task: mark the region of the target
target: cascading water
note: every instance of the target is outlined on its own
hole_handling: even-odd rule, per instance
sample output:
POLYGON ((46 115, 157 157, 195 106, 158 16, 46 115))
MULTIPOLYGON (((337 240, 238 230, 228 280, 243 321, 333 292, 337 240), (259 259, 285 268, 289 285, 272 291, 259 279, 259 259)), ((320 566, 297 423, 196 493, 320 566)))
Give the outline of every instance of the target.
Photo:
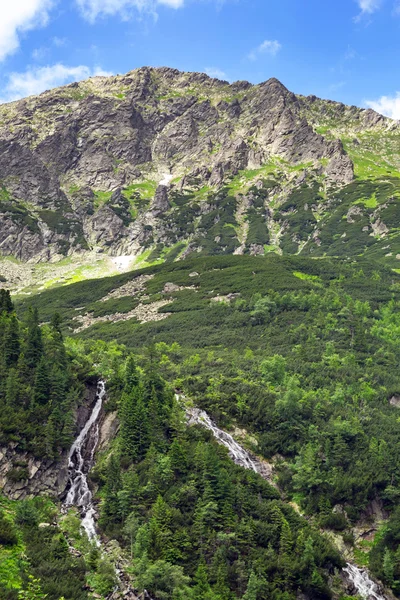
POLYGON ((94 454, 97 446, 99 435, 98 419, 102 406, 106 391, 104 381, 100 381, 98 385, 96 396, 96 402, 88 420, 77 438, 72 445, 69 454, 69 469, 68 492, 64 504, 65 507, 75 506, 80 509, 82 517, 82 526, 86 532, 89 539, 94 541, 98 547, 100 544, 96 534, 96 530, 94 517, 95 511, 92 500, 92 495, 88 483, 87 475, 93 465, 94 459, 94 454), (90 446, 90 452, 89 457, 85 454, 85 450, 90 446))
POLYGON ((361 569, 347 562, 347 566, 342 570, 346 573, 356 589, 359 595, 365 600, 387 600, 386 596, 381 594, 378 584, 371 580, 366 569, 361 569))
MULTIPOLYGON (((265 479, 271 479, 271 471, 261 462, 256 459, 252 458, 250 454, 236 442, 230 434, 218 428, 206 412, 196 408, 189 408, 185 408, 189 424, 197 424, 202 426, 211 431, 218 442, 222 444, 228 448, 229 454, 235 463, 242 467, 253 470, 258 473, 265 479)), ((385 596, 381 594, 378 584, 371 580, 366 569, 360 569, 354 565, 347 563, 347 565, 343 570, 348 576, 360 596, 365 600, 388 600, 385 596)), ((177 394, 176 397, 179 402, 181 397, 177 394)))
POLYGON ((231 435, 217 427, 206 412, 196 408, 187 409, 186 412, 189 418, 189 424, 199 424, 211 431, 218 442, 228 448, 231 457, 236 464, 245 468, 258 472, 257 463, 253 461, 248 452, 241 447, 234 439, 231 435))

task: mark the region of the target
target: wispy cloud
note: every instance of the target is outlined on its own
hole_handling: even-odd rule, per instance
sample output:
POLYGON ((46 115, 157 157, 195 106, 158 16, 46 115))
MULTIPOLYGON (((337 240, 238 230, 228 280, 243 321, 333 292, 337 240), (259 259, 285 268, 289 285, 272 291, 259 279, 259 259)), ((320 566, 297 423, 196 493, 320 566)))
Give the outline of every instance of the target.
POLYGON ((158 6, 163 5, 175 9, 180 8, 184 6, 185 0, 75 0, 84 18, 93 23, 99 17, 101 17, 117 15, 124 19, 130 19, 134 10, 141 12, 155 13, 158 6))
POLYGON ((266 40, 256 48, 251 51, 248 56, 249 59, 255 61, 261 54, 268 54, 272 56, 276 56, 280 50, 281 50, 282 46, 280 42, 276 40, 266 40))
POLYGON ((99 67, 91 68, 85 65, 80 65, 75 67, 71 67, 58 63, 50 66, 40 67, 36 67, 29 69, 24 72, 15 72, 11 73, 3 89, 3 95, 0 99, 0 103, 8 102, 32 95, 38 94, 46 90, 73 82, 82 80, 92 76, 101 75, 107 76, 113 74, 103 70, 99 67))
POLYGON ((57 36, 56 36, 52 38, 52 42, 54 46, 58 47, 62 47, 66 45, 68 40, 67 39, 66 37, 61 38, 57 36))
POLYGON ((346 82, 344 81, 338 81, 340 82, 332 83, 329 87, 329 91, 334 92, 335 92, 343 88, 346 84, 346 82))
POLYGON ((53 0, 19 0, 12 2, 8 2, 3 0, 1 8, 0 29, 0 61, 4 60, 6 56, 16 51, 19 47, 21 35, 27 30, 46 25, 49 17, 49 12, 54 3, 53 0))
POLYGON ((45 59, 48 56, 49 52, 49 48, 45 47, 39 47, 41 48, 37 48, 32 51, 32 57, 34 60, 41 61, 45 59))
POLYGON ((400 119, 400 92, 398 92, 393 96, 382 96, 376 100, 369 100, 365 101, 365 105, 384 115, 394 119, 400 119))
POLYGON ((350 46, 349 45, 344 55, 344 61, 350 61, 356 58, 357 58, 358 55, 354 48, 353 48, 350 46))
POLYGON ((227 79, 227 77, 226 73, 222 70, 216 67, 206 67, 205 69, 205 73, 211 77, 214 78, 225 80, 227 79))
POLYGON ((380 8, 382 4, 382 0, 357 0, 357 2, 361 11, 361 13, 366 14, 371 14, 375 12, 380 8))

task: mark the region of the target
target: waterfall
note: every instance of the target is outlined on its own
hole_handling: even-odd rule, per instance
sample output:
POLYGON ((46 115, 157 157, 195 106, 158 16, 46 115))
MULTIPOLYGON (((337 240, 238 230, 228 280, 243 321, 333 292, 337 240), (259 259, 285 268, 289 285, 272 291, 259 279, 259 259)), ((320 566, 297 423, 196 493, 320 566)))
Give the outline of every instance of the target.
POLYGON ((356 589, 358 594, 365 600, 388 600, 385 596, 381 594, 378 584, 371 580, 366 569, 361 569, 347 562, 347 566, 342 570, 346 573, 356 589))
POLYGON ((106 392, 104 381, 100 381, 96 393, 96 402, 88 420, 80 433, 72 445, 69 454, 69 468, 68 491, 64 504, 65 507, 75 506, 80 509, 82 518, 82 525, 89 539, 94 541, 98 547, 100 544, 97 537, 94 517, 95 511, 92 500, 92 494, 88 482, 87 475, 93 465, 94 459, 94 454, 97 446, 99 435, 99 430, 98 419, 102 406, 104 397, 106 392), (88 458, 87 454, 87 449, 90 442, 90 453, 88 458))
POLYGON ((231 435, 217 427, 206 412, 196 408, 188 409, 186 411, 189 418, 189 424, 199 424, 211 431, 218 442, 228 448, 230 456, 237 465, 254 471, 259 472, 255 461, 251 458, 249 453, 237 443, 231 435))
MULTIPOLYGON (((228 448, 230 456, 236 464, 247 469, 250 469, 258 473, 265 479, 271 479, 271 470, 261 462, 254 458, 243 448, 238 444, 230 434, 218 428, 207 413, 197 408, 191 408, 185 407, 189 425, 194 424, 200 425, 211 431, 218 442, 228 448)), ((385 596, 380 593, 380 588, 377 583, 371 580, 366 569, 361 569, 347 562, 347 566, 343 570, 348 576, 360 596, 365 600, 388 600, 385 596)), ((179 401, 181 396, 177 393, 175 398, 179 401)))

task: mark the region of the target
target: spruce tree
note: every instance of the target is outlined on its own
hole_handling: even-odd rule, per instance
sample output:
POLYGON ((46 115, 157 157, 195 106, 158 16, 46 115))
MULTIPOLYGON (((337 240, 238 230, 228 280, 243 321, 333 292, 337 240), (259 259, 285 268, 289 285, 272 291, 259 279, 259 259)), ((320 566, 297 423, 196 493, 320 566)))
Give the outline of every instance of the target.
POLYGON ((15 368, 11 368, 9 372, 7 378, 5 388, 5 396, 6 404, 14 409, 15 409, 19 403, 20 395, 20 390, 21 386, 18 374, 18 372, 15 368))
POLYGON ((150 445, 150 429, 147 411, 141 396, 140 395, 135 410, 135 416, 133 430, 136 449, 136 454, 135 459, 138 461, 144 458, 147 450, 150 445))
POLYGON ((135 387, 129 392, 123 392, 120 403, 120 432, 119 436, 121 455, 134 459, 136 455, 136 443, 134 429, 136 406, 140 392, 139 388, 135 387))
POLYGON ((120 492, 122 485, 120 464, 118 458, 115 453, 112 453, 107 464, 106 478, 105 493, 103 503, 103 514, 104 518, 103 521, 105 526, 110 521, 118 521, 120 516, 118 492, 120 492))
POLYGON ((260 598, 259 594, 262 588, 262 580, 256 575, 254 571, 251 572, 246 590, 244 597, 243 595, 243 600, 257 600, 260 598))
POLYGON ((48 403, 50 398, 50 384, 49 369, 49 365, 45 358, 42 356, 39 362, 35 373, 35 377, 33 390, 33 394, 34 402, 40 405, 44 405, 48 403))
POLYGON ((51 371, 50 378, 50 401, 53 406, 61 406, 64 402, 66 397, 66 393, 68 380, 68 373, 57 366, 51 371))
POLYGON ((8 290, 2 289, 0 291, 0 313, 5 313, 10 314, 14 311, 14 307, 12 302, 10 293, 8 290))
POLYGON ((126 362, 124 382, 124 388, 127 393, 130 393, 133 389, 139 385, 140 377, 135 358, 131 353, 126 362))
POLYGON ((30 308, 28 312, 27 323, 27 334, 24 353, 25 361, 29 369, 34 369, 38 364, 43 352, 43 346, 42 333, 39 324, 38 310, 30 308))
POLYGON ((10 368, 11 366, 15 366, 18 361, 20 353, 20 341, 19 326, 18 321, 15 315, 12 315, 9 319, 6 327, 4 339, 4 355, 6 367, 10 368))
POLYGON ((67 363, 67 359, 61 327, 61 316, 56 312, 51 319, 50 328, 50 334, 47 341, 46 352, 48 358, 54 367, 55 366, 61 369, 65 369, 67 363))
POLYGON ((120 434, 121 454, 137 461, 143 459, 150 444, 150 434, 149 421, 147 411, 143 401, 143 396, 142 389, 138 386, 129 394, 124 394, 121 404, 121 427, 120 434))

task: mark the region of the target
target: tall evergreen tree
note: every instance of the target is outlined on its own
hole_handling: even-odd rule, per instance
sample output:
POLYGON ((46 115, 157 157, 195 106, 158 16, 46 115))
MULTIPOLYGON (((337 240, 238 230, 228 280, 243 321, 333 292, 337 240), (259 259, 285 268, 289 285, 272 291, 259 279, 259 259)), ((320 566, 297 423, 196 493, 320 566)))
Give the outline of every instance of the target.
POLYGON ((51 319, 50 328, 50 334, 47 342, 46 353, 49 360, 53 366, 56 366, 61 369, 65 369, 67 363, 67 359, 61 327, 61 316, 56 312, 51 319))
POLYGON ((20 339, 19 326, 18 321, 15 315, 12 315, 9 319, 6 327, 4 339, 4 355, 6 367, 8 368, 16 365, 18 361, 20 353, 20 339))
POLYGON ((122 486, 121 471, 119 460, 115 453, 112 453, 107 463, 105 491, 103 503, 103 508, 104 522, 106 525, 109 518, 112 521, 118 521, 120 515, 118 494, 120 491, 122 486))
POLYGON ((39 318, 37 309, 30 308, 28 312, 27 323, 27 336, 25 346, 24 357, 28 368, 32 369, 37 366, 43 353, 43 346, 42 333, 39 324, 39 318))
POLYGON ((127 393, 130 393, 133 389, 139 385, 140 377, 135 358, 131 353, 126 362, 124 384, 124 388, 127 393))
POLYGON ((122 454, 127 456, 134 460, 139 460, 143 458, 150 444, 150 432, 148 414, 143 399, 143 394, 141 389, 138 385, 130 394, 124 394, 121 409, 121 430, 120 437, 122 454))
POLYGON ((14 307, 12 302, 10 293, 9 291, 4 289, 0 289, 0 313, 5 313, 10 314, 14 311, 14 307))
POLYGON ((48 403, 50 398, 50 384, 49 369, 49 365, 46 359, 42 356, 39 362, 35 373, 35 377, 33 390, 33 394, 34 402, 41 405, 44 405, 48 403))
POLYGON ((11 407, 15 410, 19 402, 20 396, 20 391, 21 385, 17 369, 11 368, 9 371, 6 382, 5 391, 5 396, 6 404, 11 407))

